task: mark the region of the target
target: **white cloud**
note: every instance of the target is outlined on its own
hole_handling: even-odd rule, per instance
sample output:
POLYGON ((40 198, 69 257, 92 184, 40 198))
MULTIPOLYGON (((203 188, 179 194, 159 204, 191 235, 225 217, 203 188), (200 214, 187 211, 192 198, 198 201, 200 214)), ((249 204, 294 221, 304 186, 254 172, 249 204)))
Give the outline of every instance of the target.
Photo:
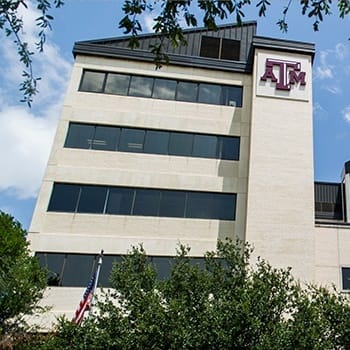
POLYGON ((337 86, 333 85, 329 85, 324 88, 329 92, 333 94, 341 94, 341 89, 337 86))
MULTIPOLYGON (((69 75, 71 64, 63 58, 57 46, 50 42, 49 35, 43 53, 35 53, 34 65, 35 75, 43 78, 39 83, 39 94, 35 96, 33 107, 31 111, 26 105, 16 102, 21 98, 21 94, 18 90, 18 86, 22 79, 21 75, 23 68, 18 56, 16 46, 7 38, 1 37, 0 58, 2 64, 0 68, 0 74, 3 78, 0 82, 0 155, 2 165, 0 175, 0 190, 20 199, 33 197, 37 194, 46 165, 55 131, 60 109, 69 75)), ((39 14, 30 7, 23 14, 25 40, 34 45, 37 40, 35 20, 39 14)))
POLYGON ((153 27, 155 23, 154 19, 154 15, 150 14, 147 14, 143 16, 144 25, 146 29, 146 32, 153 32, 153 27))
POLYGON ((348 122, 350 122, 350 105, 349 105, 343 109, 342 114, 343 114, 343 118, 348 122))
POLYGON ((316 77, 320 79, 329 79, 334 77, 333 71, 334 67, 334 66, 329 63, 328 60, 328 52, 326 51, 321 51, 320 56, 320 62, 319 66, 316 67, 316 77))

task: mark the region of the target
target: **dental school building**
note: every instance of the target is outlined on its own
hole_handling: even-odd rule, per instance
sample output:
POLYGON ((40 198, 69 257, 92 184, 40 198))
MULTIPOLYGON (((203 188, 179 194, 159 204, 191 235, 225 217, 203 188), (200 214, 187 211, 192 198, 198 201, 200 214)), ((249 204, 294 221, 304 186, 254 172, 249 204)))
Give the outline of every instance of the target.
POLYGON ((291 267, 295 277, 303 281, 327 285, 335 284, 339 290, 350 290, 350 162, 345 164, 338 183, 315 182, 313 173, 312 80, 312 67, 315 50, 314 44, 256 36, 256 22, 247 22, 241 26, 225 25, 214 31, 203 29, 185 30, 188 45, 172 48, 165 39, 164 48, 170 62, 157 70, 148 47, 159 40, 155 34, 140 36, 140 47, 131 51, 126 37, 77 42, 73 50, 75 60, 52 149, 29 231, 31 249, 50 272, 46 301, 56 314, 65 313, 71 318, 96 265, 98 252, 103 248, 104 256, 99 285, 106 286, 113 261, 118 260, 133 246, 142 244, 161 277, 168 273, 171 259, 180 243, 190 246, 194 260, 207 251, 215 249, 218 240, 228 238, 245 240, 254 247, 253 262, 259 255, 276 267, 291 267))

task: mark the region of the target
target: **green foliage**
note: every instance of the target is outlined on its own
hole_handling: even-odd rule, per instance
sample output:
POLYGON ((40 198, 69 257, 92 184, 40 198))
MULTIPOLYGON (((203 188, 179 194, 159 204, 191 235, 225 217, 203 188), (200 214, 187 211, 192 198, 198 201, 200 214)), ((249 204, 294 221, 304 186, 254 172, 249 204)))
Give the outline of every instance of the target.
MULTIPOLYGON (((17 49, 20 62, 22 62, 25 68, 22 73, 23 80, 20 85, 20 89, 23 93, 23 99, 20 101, 27 103, 30 108, 33 98, 38 92, 37 84, 40 79, 34 76, 32 65, 33 61, 32 59, 34 52, 29 49, 27 42, 23 40, 23 36, 24 26, 22 18, 19 13, 19 9, 28 9, 28 0, 0 0, 0 30, 3 30, 8 37, 12 37, 17 49)), ((38 35, 38 41, 36 44, 36 48, 39 52, 43 50, 46 39, 46 31, 51 28, 51 22, 53 18, 49 13, 49 11, 53 6, 57 8, 61 7, 65 2, 62 0, 36 0, 31 3, 35 3, 36 7, 40 14, 36 20, 36 24, 39 30, 38 35)))
POLYGON ((20 333, 27 328, 24 319, 24 315, 31 315, 37 311, 37 303, 41 299, 46 283, 46 271, 41 269, 36 258, 30 255, 26 238, 26 231, 22 229, 20 223, 16 221, 9 215, 0 211, 0 341, 6 338, 10 335, 20 333))
POLYGON ((122 262, 114 265, 111 277, 113 289, 109 290, 99 302, 94 315, 84 321, 80 328, 66 320, 61 320, 56 331, 39 348, 43 350, 76 349, 115 349, 132 350, 145 349, 170 350, 174 349, 213 350, 238 349, 261 350, 289 350, 302 349, 313 350, 350 349, 350 336, 348 331, 350 324, 350 305, 347 297, 329 290, 312 286, 301 287, 293 278, 289 269, 277 269, 261 259, 252 268, 249 264, 251 249, 246 245, 226 241, 218 243, 217 251, 206 253, 204 266, 197 263, 188 256, 189 248, 181 246, 173 262, 170 276, 162 281, 157 279, 155 270, 142 247, 134 248, 122 262))

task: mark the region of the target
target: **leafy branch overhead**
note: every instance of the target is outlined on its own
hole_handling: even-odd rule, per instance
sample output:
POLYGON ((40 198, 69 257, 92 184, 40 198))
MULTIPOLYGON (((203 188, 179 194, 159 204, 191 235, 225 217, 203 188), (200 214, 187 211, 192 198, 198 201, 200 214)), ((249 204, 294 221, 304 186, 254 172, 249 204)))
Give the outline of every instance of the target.
MULTIPOLYGON (((350 0, 303 0, 297 1, 287 0, 283 2, 268 0, 174 0, 115 0, 121 2, 124 15, 119 24, 119 28, 123 29, 125 34, 130 35, 129 47, 134 48, 139 48, 138 36, 143 32, 141 17, 145 15, 153 15, 154 22, 153 31, 159 35, 159 41, 150 47, 150 51, 154 54, 157 67, 169 61, 164 49, 164 40, 168 40, 172 46, 176 47, 187 44, 183 31, 183 24, 190 28, 199 25, 215 30, 218 22, 226 20, 232 22, 242 23, 248 7, 255 6, 258 16, 262 17, 267 16, 270 6, 281 6, 281 17, 276 23, 282 32, 286 32, 288 28, 288 14, 292 5, 299 6, 302 15, 309 17, 312 21, 313 30, 317 31, 325 16, 330 15, 333 2, 340 18, 344 18, 350 13, 350 0)), ((23 79, 19 89, 23 94, 22 102, 27 103, 30 107, 34 97, 38 92, 38 82, 40 78, 35 77, 33 70, 33 58, 34 52, 29 47, 23 36, 24 25, 21 14, 28 9, 29 4, 36 7, 40 14, 35 22, 38 29, 36 48, 38 52, 43 51, 47 30, 50 30, 53 18, 48 12, 53 8, 59 8, 64 4, 64 0, 0 0, 0 28, 17 46, 19 60, 24 64, 23 79)))
MULTIPOLYGON (((33 69, 33 57, 34 53, 29 47, 28 43, 23 36, 24 28, 24 23, 22 17, 23 11, 28 10, 28 0, 0 0, 0 30, 4 31, 7 37, 11 37, 17 48, 18 56, 24 67, 22 74, 23 80, 20 85, 20 90, 23 94, 23 99, 20 101, 27 103, 29 107, 33 101, 33 97, 38 93, 37 83, 41 79, 34 76, 33 69)), ((59 8, 64 4, 64 0, 35 0, 33 2, 40 14, 38 18, 36 18, 36 25, 38 29, 36 47, 36 49, 39 53, 43 51, 46 38, 46 33, 48 29, 51 30, 51 22, 54 18, 49 14, 49 10, 53 7, 59 8)))

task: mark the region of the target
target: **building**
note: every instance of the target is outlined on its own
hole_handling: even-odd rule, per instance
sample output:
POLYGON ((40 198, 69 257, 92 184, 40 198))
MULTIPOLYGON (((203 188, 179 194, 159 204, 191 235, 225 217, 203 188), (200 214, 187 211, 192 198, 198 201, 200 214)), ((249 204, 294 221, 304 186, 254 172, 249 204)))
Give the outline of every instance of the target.
POLYGON ((256 36, 256 22, 248 22, 241 26, 231 25, 220 26, 218 31, 199 29, 184 31, 188 44, 175 49, 164 43, 171 62, 157 70, 148 47, 157 41, 156 35, 142 35, 138 50, 129 50, 127 37, 79 42, 74 45, 75 62, 52 149, 29 231, 30 247, 52 274, 46 300, 56 313, 72 314, 94 267, 97 255, 102 248, 105 254, 100 283, 108 286, 108 275, 114 259, 118 259, 134 245, 142 244, 161 275, 167 273, 169 258, 174 255, 179 242, 191 246, 192 257, 200 257, 205 251, 215 249, 218 238, 239 238, 254 245, 254 260, 258 255, 279 267, 291 266, 294 274, 299 280, 327 284, 333 283, 341 289, 350 289, 350 255, 345 253, 350 244, 350 209, 345 204, 350 197, 350 162, 345 165, 342 181, 338 184, 314 183, 313 172, 312 97, 312 65, 315 49, 313 44, 256 36))

